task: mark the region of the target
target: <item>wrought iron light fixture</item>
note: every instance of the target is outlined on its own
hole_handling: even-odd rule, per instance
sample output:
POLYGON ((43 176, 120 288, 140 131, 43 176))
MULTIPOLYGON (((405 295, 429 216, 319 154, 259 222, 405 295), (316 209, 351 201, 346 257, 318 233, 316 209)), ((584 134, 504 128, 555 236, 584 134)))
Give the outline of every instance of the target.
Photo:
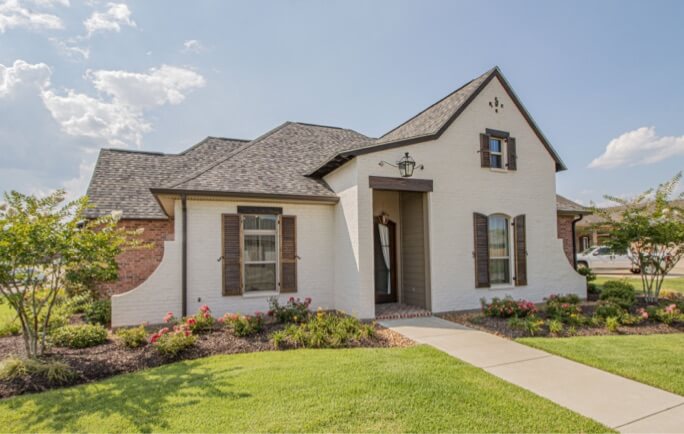
POLYGON ((402 158, 395 164, 390 163, 385 161, 381 161, 378 165, 383 166, 386 164, 398 168, 401 176, 406 178, 412 176, 416 167, 422 171, 425 167, 421 164, 417 166, 415 160, 406 152, 402 158))

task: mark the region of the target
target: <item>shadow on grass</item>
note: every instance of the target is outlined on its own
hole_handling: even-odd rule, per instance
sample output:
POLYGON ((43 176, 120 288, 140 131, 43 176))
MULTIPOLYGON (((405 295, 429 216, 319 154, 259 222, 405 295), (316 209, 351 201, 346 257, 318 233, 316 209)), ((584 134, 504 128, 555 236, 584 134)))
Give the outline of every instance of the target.
MULTIPOLYGON (((105 425, 108 417, 117 417, 128 422, 132 431, 145 432, 157 431, 170 428, 168 421, 175 414, 181 414, 185 408, 195 405, 207 398, 219 398, 225 400, 234 400, 251 397, 249 393, 234 391, 230 378, 235 376, 240 367, 223 368, 219 366, 209 367, 201 365, 194 360, 165 366, 148 371, 119 376, 98 383, 20 397, 7 402, 7 407, 12 410, 21 411, 26 407, 31 408, 23 422, 33 431, 73 431, 78 429, 78 421, 83 417, 98 417, 105 425)), ((107 426, 101 425, 95 429, 107 430, 107 426)))

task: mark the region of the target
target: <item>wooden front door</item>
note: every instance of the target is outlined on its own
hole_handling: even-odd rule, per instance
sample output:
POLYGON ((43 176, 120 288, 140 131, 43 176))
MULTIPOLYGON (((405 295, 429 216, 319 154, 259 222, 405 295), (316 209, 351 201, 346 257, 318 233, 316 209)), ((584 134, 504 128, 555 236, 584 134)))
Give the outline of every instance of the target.
POLYGON ((397 271, 396 248, 396 225, 393 221, 388 221, 389 243, 390 268, 388 273, 386 262, 383 251, 379 229, 379 223, 375 221, 374 228, 374 242, 375 284, 375 299, 376 303, 384 303, 395 302, 398 300, 397 295, 397 271))

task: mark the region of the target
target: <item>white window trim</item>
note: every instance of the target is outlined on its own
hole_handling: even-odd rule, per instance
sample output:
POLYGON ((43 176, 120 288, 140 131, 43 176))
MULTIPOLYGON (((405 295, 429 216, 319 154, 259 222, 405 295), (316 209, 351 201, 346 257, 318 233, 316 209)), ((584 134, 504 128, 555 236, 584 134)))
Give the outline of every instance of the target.
POLYGON ((501 147, 500 145, 501 151, 499 152, 492 152, 491 147, 489 151, 490 153, 490 171, 504 173, 508 172, 507 163, 507 139, 489 134, 488 139, 490 142, 492 139, 500 141, 501 147), (501 155, 501 167, 495 167, 491 166, 491 155, 501 155))
POLYGON ((512 251, 513 241, 512 218, 506 214, 500 213, 493 213, 488 216, 488 219, 492 217, 503 217, 506 221, 508 244, 508 256, 497 256, 495 257, 489 256, 490 266, 491 268, 491 259, 508 259, 509 267, 508 266, 509 273, 507 282, 491 284, 491 270, 490 273, 490 289, 498 290, 497 289, 509 288, 513 285, 514 277, 513 275, 514 271, 514 255, 512 251))
POLYGON ((267 214, 242 214, 240 223, 242 226, 242 238, 241 243, 243 250, 242 270, 243 282, 243 298, 278 295, 280 288, 280 216, 276 215, 276 224, 275 229, 244 229, 245 217, 252 216, 259 217, 267 214), (275 261, 248 261, 244 255, 245 237, 249 235, 275 235, 275 261), (275 290, 264 290, 248 291, 246 283, 246 266, 254 264, 275 264, 275 290))

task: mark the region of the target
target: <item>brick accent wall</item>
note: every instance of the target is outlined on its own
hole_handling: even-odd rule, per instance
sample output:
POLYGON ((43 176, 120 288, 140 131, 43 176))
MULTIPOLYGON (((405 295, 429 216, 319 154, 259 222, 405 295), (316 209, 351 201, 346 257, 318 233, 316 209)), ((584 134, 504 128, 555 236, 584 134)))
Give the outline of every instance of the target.
POLYGON ((572 226, 572 222, 575 218, 575 216, 558 215, 557 220, 557 224, 558 238, 562 239, 564 251, 570 263, 573 264, 572 226))
POLYGON ((129 291, 144 282, 160 264, 164 253, 164 241, 170 241, 174 239, 174 221, 170 220, 122 220, 118 225, 130 230, 144 229, 140 237, 143 243, 152 245, 152 248, 137 249, 124 252, 116 259, 119 266, 119 277, 117 281, 99 284, 97 290, 102 294, 108 296, 129 291))

